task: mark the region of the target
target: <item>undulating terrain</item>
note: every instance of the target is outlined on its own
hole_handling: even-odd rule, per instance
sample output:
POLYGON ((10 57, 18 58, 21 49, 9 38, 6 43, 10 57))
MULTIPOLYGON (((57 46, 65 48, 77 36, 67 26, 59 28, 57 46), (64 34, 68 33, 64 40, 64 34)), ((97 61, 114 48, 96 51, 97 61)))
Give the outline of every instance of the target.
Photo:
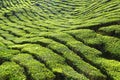
POLYGON ((0 0, 0 80, 120 80, 120 0, 0 0))

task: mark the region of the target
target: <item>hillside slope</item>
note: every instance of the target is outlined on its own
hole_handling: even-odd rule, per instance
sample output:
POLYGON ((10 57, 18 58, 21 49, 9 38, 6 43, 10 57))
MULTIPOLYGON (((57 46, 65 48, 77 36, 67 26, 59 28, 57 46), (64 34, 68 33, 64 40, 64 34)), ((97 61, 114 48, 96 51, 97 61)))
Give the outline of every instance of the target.
POLYGON ((120 80, 120 0, 1 0, 0 3, 0 80, 120 80))

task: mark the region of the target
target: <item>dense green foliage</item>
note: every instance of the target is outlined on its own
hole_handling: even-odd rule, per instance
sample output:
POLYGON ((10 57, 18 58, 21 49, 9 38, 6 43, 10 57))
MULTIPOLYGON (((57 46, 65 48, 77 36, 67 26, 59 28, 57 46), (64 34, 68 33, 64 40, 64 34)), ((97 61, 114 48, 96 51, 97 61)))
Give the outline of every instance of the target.
POLYGON ((0 0, 0 80, 120 80, 120 0, 0 0))

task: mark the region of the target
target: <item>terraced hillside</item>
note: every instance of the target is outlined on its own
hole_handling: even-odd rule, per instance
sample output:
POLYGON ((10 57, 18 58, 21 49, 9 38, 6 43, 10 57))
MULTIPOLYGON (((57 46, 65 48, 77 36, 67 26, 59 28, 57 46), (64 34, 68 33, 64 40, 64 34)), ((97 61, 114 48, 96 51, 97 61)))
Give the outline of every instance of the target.
POLYGON ((0 80, 120 80, 120 0, 0 0, 0 80))

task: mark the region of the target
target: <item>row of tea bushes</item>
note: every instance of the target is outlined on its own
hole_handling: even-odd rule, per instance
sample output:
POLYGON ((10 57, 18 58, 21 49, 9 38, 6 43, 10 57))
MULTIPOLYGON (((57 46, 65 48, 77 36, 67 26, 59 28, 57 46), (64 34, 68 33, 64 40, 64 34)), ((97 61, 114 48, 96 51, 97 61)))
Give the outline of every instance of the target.
MULTIPOLYGON (((97 69, 88 63, 81 59, 83 58, 80 57, 66 46, 57 42, 53 40, 41 37, 36 37, 34 38, 28 38, 24 39, 26 38, 20 38, 13 41, 18 44, 29 43, 34 43, 39 44, 43 46, 45 46, 52 50, 58 54, 62 56, 66 59, 66 62, 70 65, 76 70, 80 73, 84 73, 89 79, 92 79, 97 80, 102 79, 104 80, 105 78, 105 76, 97 69)), ((17 44, 16 46, 12 46, 12 48, 17 48, 17 45, 19 49, 19 47, 17 44)))
POLYGON ((6 79, 11 80, 26 80, 26 76, 24 74, 24 69, 18 65, 14 62, 5 62, 1 65, 0 66, 0 80, 8 80, 6 79))
POLYGON ((13 57, 12 60, 13 61, 17 63, 26 69, 25 71, 27 72, 24 72, 28 75, 26 76, 30 78, 30 79, 37 80, 52 80, 56 77, 55 76, 50 70, 45 67, 45 65, 34 59, 31 55, 27 54, 23 53, 25 54, 19 54, 13 57))
POLYGON ((119 69, 120 69, 119 67, 119 62, 115 60, 110 60, 100 57, 102 54, 103 53, 94 48, 92 48, 86 45, 79 41, 77 41, 73 38, 67 34, 63 33, 58 33, 54 34, 52 33, 50 34, 49 32, 49 35, 43 34, 45 35, 41 34, 41 36, 44 36, 59 42, 64 44, 66 45, 71 49, 80 55, 84 57, 83 58, 87 59, 87 61, 94 65, 97 65, 95 66, 101 69, 101 71, 102 71, 108 75, 111 79, 113 79, 117 80, 119 76, 119 69), (115 67, 118 69, 114 70, 114 68, 115 67), (112 62, 112 64, 108 64, 110 63, 112 62), (118 65, 116 65, 117 63, 118 65), (110 66, 112 67, 109 67, 110 66))
POLYGON ((65 59, 57 54, 48 49, 38 45, 39 44, 25 44, 23 45, 18 46, 20 45, 16 46, 14 46, 14 48, 23 50, 22 51, 22 52, 26 52, 34 56, 39 60, 45 63, 49 68, 49 69, 53 71, 53 73, 56 73, 64 76, 65 79, 70 80, 68 79, 78 80, 76 79, 89 80, 82 74, 77 73, 74 69, 65 63, 65 59), (31 49, 31 47, 34 47, 34 49, 31 49))

